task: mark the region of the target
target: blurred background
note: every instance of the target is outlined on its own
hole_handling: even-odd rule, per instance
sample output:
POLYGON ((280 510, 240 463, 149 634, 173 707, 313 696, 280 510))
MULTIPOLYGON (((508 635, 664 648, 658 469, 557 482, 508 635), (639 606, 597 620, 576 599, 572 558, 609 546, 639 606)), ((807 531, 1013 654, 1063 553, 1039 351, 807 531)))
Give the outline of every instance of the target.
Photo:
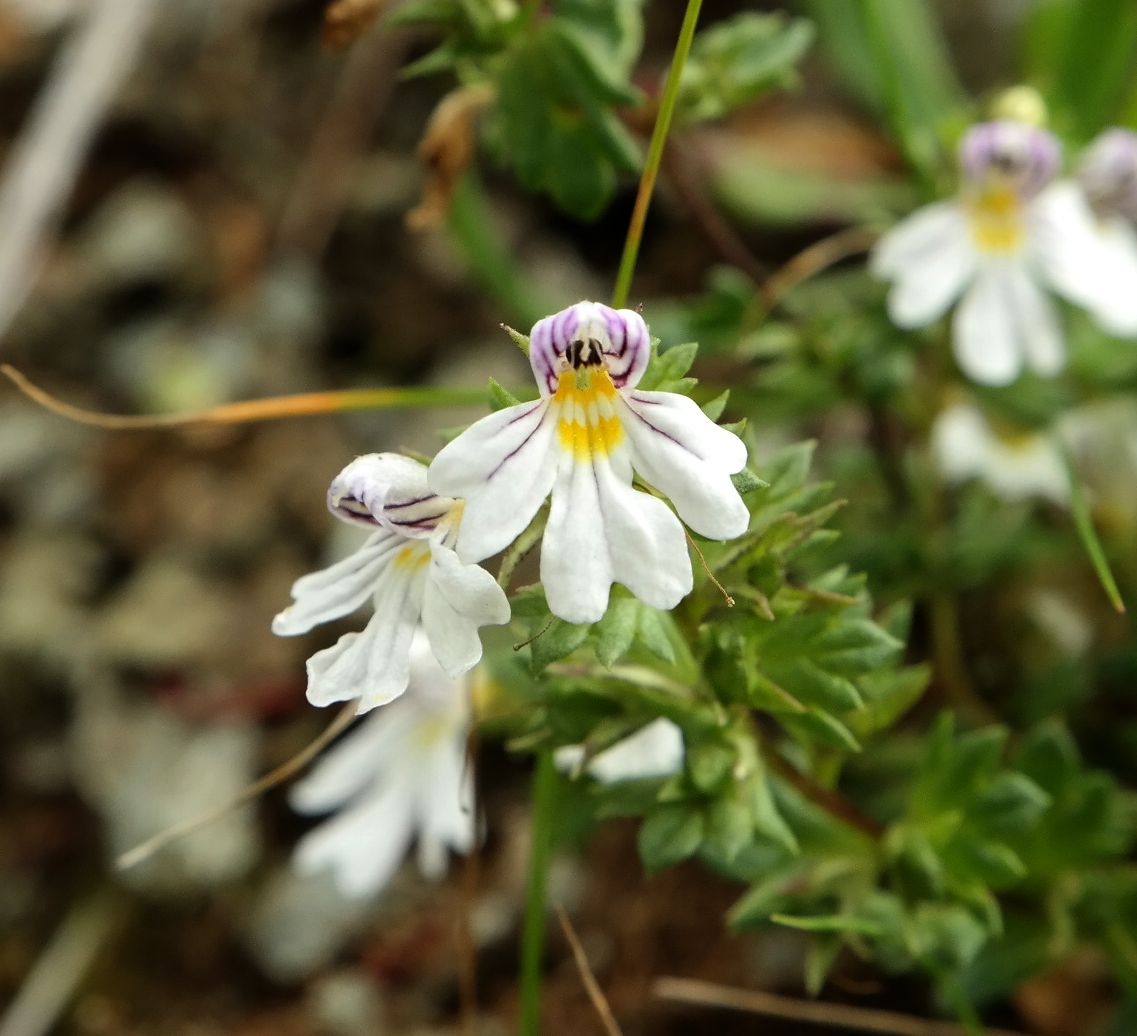
MULTIPOLYGON (((456 859, 444 884, 428 885, 409 865, 375 902, 345 902, 327 882, 292 874, 288 855, 307 824, 289 811, 281 787, 124 874, 113 873, 113 857, 154 833, 223 800, 300 750, 329 720, 304 701, 304 659, 352 624, 289 641, 269 633, 293 580, 343 549, 323 502, 328 480, 357 453, 405 447, 429 453, 483 406, 327 415, 231 427, 119 432, 80 426, 36 406, 4 382, 0 399, 0 1003, 23 999, 21 1028, 0 1025, 2 1035, 449 1033, 463 1031, 458 914, 468 916, 479 979, 477 1033, 511 1032, 516 1006, 517 936, 528 834, 526 761, 485 743, 478 764, 487 840, 475 863, 456 859)), ((279 394, 373 386, 526 386, 529 368, 498 324, 527 328, 539 315, 610 293, 636 188, 626 175, 595 219, 574 218, 482 154, 471 165, 417 150, 433 110, 454 83, 449 75, 402 78, 400 71, 438 42, 429 31, 386 25, 368 0, 0 0, 0 358, 69 403, 119 414, 170 413, 279 394)), ((914 206, 919 190, 837 51, 816 44, 801 63, 799 87, 686 131, 665 164, 631 298, 665 342, 716 324, 718 310, 815 241, 914 206)), ((725 933, 722 918, 739 889, 690 863, 646 879, 635 856, 634 827, 614 822, 557 861, 552 896, 568 908, 625 1033, 842 1032, 653 998, 652 980, 676 974, 801 996, 802 942, 794 932, 725 933)), ((943 0, 934 11, 962 85, 977 98, 1013 83, 1028 0, 943 0)), ((1088 1033, 1102 981, 1094 970, 1021 990, 1007 1024, 1042 1034, 1088 1033)), ((551 928, 545 1024, 549 1033, 601 1031, 566 944, 551 928)), ((840 972, 834 997, 923 1014, 928 994, 917 980, 888 980, 855 960, 840 972)), ((680 3, 645 5, 645 46, 633 79, 649 96, 659 91, 683 13, 680 3)), ((867 434, 855 413, 804 420, 771 404, 769 442, 812 434, 837 445, 867 434)), ((706 0, 701 25, 779 5, 706 0)), ((732 380, 732 361, 712 349, 698 371, 710 384, 732 380)), ((630 109, 624 122, 642 147, 652 125, 630 109)))

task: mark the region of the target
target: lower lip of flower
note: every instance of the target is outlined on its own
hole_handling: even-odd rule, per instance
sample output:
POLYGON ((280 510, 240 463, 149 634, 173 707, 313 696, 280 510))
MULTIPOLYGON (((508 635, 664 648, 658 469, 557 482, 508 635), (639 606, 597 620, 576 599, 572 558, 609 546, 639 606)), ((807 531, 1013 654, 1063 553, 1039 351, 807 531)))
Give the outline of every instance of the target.
POLYGON ((418 543, 403 547, 395 556, 393 562, 395 567, 405 569, 416 570, 428 564, 430 559, 429 549, 418 543))
POLYGON ((982 188, 969 203, 968 211, 973 239, 978 249, 983 253, 1004 255, 1016 252, 1021 248, 1024 236, 1024 230, 1021 201, 1013 190, 1005 186, 990 186, 982 188))
POLYGON ((586 367, 561 376, 553 401, 560 411, 557 430, 559 441, 563 449, 579 460, 608 456, 624 439, 623 427, 614 407, 616 390, 607 371, 600 368, 586 367))

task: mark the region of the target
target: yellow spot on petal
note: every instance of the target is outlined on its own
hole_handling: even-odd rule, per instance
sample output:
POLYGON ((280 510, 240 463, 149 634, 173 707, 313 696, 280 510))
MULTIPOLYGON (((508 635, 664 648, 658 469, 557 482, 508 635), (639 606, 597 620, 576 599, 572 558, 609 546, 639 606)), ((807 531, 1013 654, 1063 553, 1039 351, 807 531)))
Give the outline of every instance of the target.
POLYGON ((557 430, 560 443, 565 450, 571 452, 576 459, 584 461, 609 455, 624 439, 624 430, 613 403, 617 392, 607 371, 594 368, 581 368, 573 372, 573 377, 562 376, 553 400, 560 413, 557 430))
POLYGON ((970 199, 968 207, 973 238, 978 248, 985 253, 996 254, 1015 253, 1021 248, 1025 232, 1021 201, 1015 191, 1005 184, 994 182, 984 186, 970 199))
POLYGON ((421 544, 416 543, 403 547, 396 555, 393 562, 396 568, 413 569, 420 569, 429 563, 430 557, 429 549, 421 544))

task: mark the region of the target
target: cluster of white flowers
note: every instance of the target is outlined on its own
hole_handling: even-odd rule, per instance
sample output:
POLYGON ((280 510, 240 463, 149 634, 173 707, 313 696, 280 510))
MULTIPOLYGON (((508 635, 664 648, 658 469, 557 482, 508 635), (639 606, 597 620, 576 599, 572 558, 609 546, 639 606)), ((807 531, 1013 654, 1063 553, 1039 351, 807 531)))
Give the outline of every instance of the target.
MULTIPOLYGON (((511 608, 501 587, 478 563, 505 549, 529 526, 551 494, 539 571, 551 614, 572 623, 594 623, 606 613, 611 584, 619 581, 648 606, 670 610, 693 588, 693 573, 683 521, 702 536, 722 540, 740 536, 748 527, 749 513, 730 477, 746 465, 746 449, 739 437, 715 424, 685 395, 636 389, 650 358, 650 336, 640 314, 583 301, 535 324, 530 337, 530 359, 540 398, 501 410, 477 422, 443 449, 429 467, 394 453, 357 458, 332 481, 327 504, 335 516, 372 532, 352 556, 295 582, 292 605, 273 620, 276 634, 295 635, 354 611, 370 599, 374 611, 363 632, 350 632, 308 660, 308 699, 317 705, 358 699, 360 713, 383 705, 296 790, 296 807, 312 812, 347 808, 308 836, 299 849, 300 866, 333 870, 348 895, 368 894, 384 885, 416 831, 423 873, 438 873, 445 861, 445 845, 464 852, 474 841, 474 815, 463 754, 470 713, 456 679, 481 660, 480 627, 508 622, 511 608), (633 486, 633 476, 669 497, 679 516, 662 500, 633 486)), ((671 773, 682 764, 682 736, 675 725, 660 720, 594 759, 587 770, 602 781, 671 773)))
POLYGON ((960 196, 919 209, 884 236, 874 250, 871 266, 875 274, 893 283, 888 299, 889 313, 898 326, 915 329, 935 321, 960 299, 952 326, 954 350, 961 371, 974 381, 989 385, 1008 385, 1026 369, 1044 377, 1058 373, 1066 364, 1063 334, 1050 291, 1085 309, 1108 334, 1137 338, 1137 135, 1125 130, 1109 130, 1085 151, 1074 179, 1058 179, 1062 149, 1053 134, 1019 122, 1002 120, 975 125, 963 138, 959 152, 963 183, 960 196))

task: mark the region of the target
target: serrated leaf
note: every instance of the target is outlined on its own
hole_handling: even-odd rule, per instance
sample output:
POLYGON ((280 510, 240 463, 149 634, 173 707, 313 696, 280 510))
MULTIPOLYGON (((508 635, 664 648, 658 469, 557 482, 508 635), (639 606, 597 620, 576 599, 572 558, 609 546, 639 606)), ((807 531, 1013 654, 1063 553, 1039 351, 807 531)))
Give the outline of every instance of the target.
POLYGON ((701 406, 702 411, 711 420, 717 422, 729 400, 730 390, 725 390, 720 394, 701 406))
POLYGON ((488 382, 489 402, 491 409, 496 412, 519 404, 523 401, 518 399, 491 377, 488 382))
POLYGON ((680 862, 695 853, 704 838, 704 819, 701 812, 687 803, 675 803, 658 806, 645 820, 638 833, 638 847, 645 869, 652 873, 680 862))
POLYGON ((754 774, 751 779, 750 788, 750 804, 756 831, 780 845, 792 854, 797 855, 800 850, 797 838, 777 807, 765 772, 754 774))
POLYGON ((686 764, 693 783, 700 791, 710 794, 716 791, 729 777, 737 759, 737 754, 730 744, 717 737, 703 737, 688 745, 686 756, 686 764))
POLYGON ((834 717, 820 710, 812 709, 804 713, 787 714, 780 718, 783 724, 799 735, 823 745, 847 752, 861 752, 861 745, 848 728, 834 717))
POLYGON ((1022 773, 1007 771, 996 774, 978 796, 971 811, 976 821, 989 833, 1003 835, 1020 833, 1034 826, 1053 801, 1051 797, 1036 783, 1022 773))
POLYGON ((614 596, 604 617, 594 626, 595 640, 594 648, 598 660, 604 665, 610 667, 622 658, 631 647, 636 634, 641 607, 635 599, 628 597, 618 597, 614 596))
POLYGON ((796 916, 781 914, 774 914, 769 918, 774 923, 804 931, 822 933, 849 933, 872 937, 882 935, 882 926, 873 920, 853 915, 838 914, 819 916, 796 916))
POLYGON ((753 836, 753 822, 750 810, 735 798, 730 796, 716 799, 707 810, 705 839, 712 842, 728 863, 733 862, 745 846, 749 844, 753 836))
POLYGON ((696 37, 681 81, 678 117, 687 122, 718 118, 760 97, 772 89, 792 83, 794 78, 793 66, 802 56, 813 40, 813 26, 804 19, 787 19, 784 15, 745 12, 700 32, 696 37))
POLYGON ((637 636, 647 650, 665 662, 673 663, 676 659, 669 631, 669 620, 666 614, 646 606, 641 606, 638 611, 637 636))
POLYGON ((573 624, 554 618, 546 630, 535 637, 529 645, 532 673, 539 673, 550 664, 563 658, 581 646, 588 638, 592 626, 573 624))
POLYGON ((769 483, 759 477, 748 468, 744 468, 731 476, 731 481, 737 491, 742 495, 758 489, 764 489, 769 487, 769 483))

